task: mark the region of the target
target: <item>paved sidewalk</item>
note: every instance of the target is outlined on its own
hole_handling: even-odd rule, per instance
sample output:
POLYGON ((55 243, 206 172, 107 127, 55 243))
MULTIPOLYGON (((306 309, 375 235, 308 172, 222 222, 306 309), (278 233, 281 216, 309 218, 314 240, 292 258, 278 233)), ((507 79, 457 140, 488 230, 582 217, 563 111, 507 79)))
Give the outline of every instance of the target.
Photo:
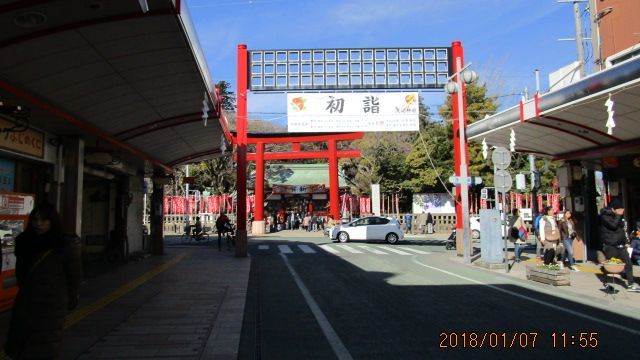
MULTIPOLYGON (((640 293, 626 292, 626 280, 616 278, 614 288, 616 293, 606 292, 602 282, 609 280, 600 270, 600 265, 590 261, 575 264, 580 271, 570 273, 571 285, 567 286, 553 286, 526 279, 526 266, 534 266, 542 264, 541 260, 537 260, 533 254, 522 254, 523 262, 513 263, 513 251, 509 252, 511 269, 507 274, 505 269, 490 270, 482 267, 473 266, 483 271, 488 271, 524 286, 546 293, 557 296, 569 298, 577 302, 584 303, 634 318, 640 319, 640 293)), ((451 261, 462 263, 464 258, 456 256, 455 252, 451 250, 451 261)), ((634 266, 634 273, 637 284, 640 280, 640 266, 634 266)))
POLYGON ((251 258, 235 258, 230 251, 219 251, 210 247, 165 247, 165 255, 149 257, 138 263, 130 263, 90 279, 83 284, 80 306, 67 317, 64 345, 64 359, 121 359, 132 358, 141 359, 164 358, 199 359, 236 359, 241 331, 251 258))

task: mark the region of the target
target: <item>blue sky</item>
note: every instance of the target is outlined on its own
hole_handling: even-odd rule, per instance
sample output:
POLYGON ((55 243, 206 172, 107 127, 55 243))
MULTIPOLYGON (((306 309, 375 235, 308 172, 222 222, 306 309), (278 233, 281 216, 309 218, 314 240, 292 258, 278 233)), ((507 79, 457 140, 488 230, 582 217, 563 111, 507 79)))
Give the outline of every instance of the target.
MULTIPOLYGON (((534 69, 540 69, 541 87, 543 91, 549 87, 547 74, 576 60, 576 42, 557 40, 576 36, 571 3, 558 3, 554 0, 251 0, 188 0, 187 4, 214 81, 225 80, 236 86, 236 50, 239 43, 247 44, 249 50, 276 49, 450 46, 452 41, 460 40, 464 48, 465 59, 480 76, 480 82, 486 82, 492 95, 496 96, 503 109, 515 105, 521 96, 512 94, 521 92, 526 86, 532 94, 535 90, 534 69)), ((248 103, 250 115, 267 119, 283 119, 277 114, 286 112, 286 100, 283 95, 250 94, 248 103)), ((433 113, 445 101, 444 92, 422 94, 433 113)), ((588 60, 591 50, 586 49, 585 55, 588 60)), ((584 13, 584 25, 589 24, 584 13)))

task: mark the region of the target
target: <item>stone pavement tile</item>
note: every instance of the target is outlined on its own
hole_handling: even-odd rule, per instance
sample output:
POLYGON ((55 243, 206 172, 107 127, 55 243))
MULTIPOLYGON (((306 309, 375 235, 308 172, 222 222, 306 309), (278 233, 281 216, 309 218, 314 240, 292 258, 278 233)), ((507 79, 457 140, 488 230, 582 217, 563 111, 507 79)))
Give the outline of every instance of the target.
POLYGON ((147 358, 155 356, 157 352, 157 348, 149 348, 133 346, 101 346, 97 346, 92 348, 83 354, 89 356, 88 358, 93 358, 97 359, 104 358, 117 358, 121 359, 128 358, 147 358))
POLYGON ((168 336, 167 341, 168 343, 172 343, 183 342, 183 343, 199 341, 200 342, 202 342, 207 339, 207 335, 197 334, 172 334, 168 336))
MULTIPOLYGON (((161 344, 166 343, 173 343, 170 339, 170 334, 144 334, 142 335, 133 336, 127 335, 108 335, 100 339, 100 346, 107 344, 111 346, 136 345, 161 344)), ((198 339, 198 334, 189 334, 180 342, 197 341, 198 339)))
POLYGON ((153 334, 180 334, 207 333, 210 329, 209 324, 201 326, 183 325, 178 326, 162 325, 135 325, 123 324, 112 331, 113 334, 124 335, 153 334))

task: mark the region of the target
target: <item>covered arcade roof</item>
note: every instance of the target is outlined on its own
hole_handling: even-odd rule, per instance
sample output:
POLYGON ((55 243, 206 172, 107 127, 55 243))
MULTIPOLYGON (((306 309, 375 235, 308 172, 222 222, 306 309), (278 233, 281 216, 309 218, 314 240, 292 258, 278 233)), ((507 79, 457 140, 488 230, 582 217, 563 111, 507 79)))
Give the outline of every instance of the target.
POLYGON ((485 140, 488 145, 509 147, 511 129, 515 134, 517 152, 532 153, 542 156, 557 159, 577 160, 598 159, 607 156, 618 156, 640 152, 640 58, 633 58, 603 71, 594 74, 561 89, 540 95, 538 103, 538 115, 522 122, 519 105, 469 125, 466 133, 470 140, 481 142, 485 140), (612 134, 608 134, 606 125, 608 117, 607 108, 605 104, 610 97, 613 102, 614 119, 615 125, 612 130, 612 134))
POLYGON ((183 2, 178 0, 125 0, 117 1, 95 0, 12 1, 0 0, 0 102, 30 108, 30 125, 59 135, 78 135, 84 138, 86 147, 106 147, 152 163, 157 167, 171 172, 171 166, 217 155, 224 138, 226 121, 219 122, 213 83, 183 2), (207 103, 209 119, 205 128, 202 117, 203 100, 207 103))

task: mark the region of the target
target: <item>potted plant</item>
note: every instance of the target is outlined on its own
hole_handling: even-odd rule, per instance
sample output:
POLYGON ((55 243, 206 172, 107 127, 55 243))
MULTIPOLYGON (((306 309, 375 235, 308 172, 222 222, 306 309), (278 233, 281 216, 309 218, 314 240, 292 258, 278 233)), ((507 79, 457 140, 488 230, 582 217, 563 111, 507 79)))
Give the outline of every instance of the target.
POLYGON ((542 264, 527 264, 526 268, 526 275, 527 279, 552 285, 557 286, 566 285, 570 285, 570 272, 566 269, 561 268, 559 264, 550 264, 546 265, 542 264))
POLYGON ((617 274, 621 273, 624 269, 625 264, 622 260, 614 257, 609 259, 602 263, 605 272, 612 274, 617 274))

